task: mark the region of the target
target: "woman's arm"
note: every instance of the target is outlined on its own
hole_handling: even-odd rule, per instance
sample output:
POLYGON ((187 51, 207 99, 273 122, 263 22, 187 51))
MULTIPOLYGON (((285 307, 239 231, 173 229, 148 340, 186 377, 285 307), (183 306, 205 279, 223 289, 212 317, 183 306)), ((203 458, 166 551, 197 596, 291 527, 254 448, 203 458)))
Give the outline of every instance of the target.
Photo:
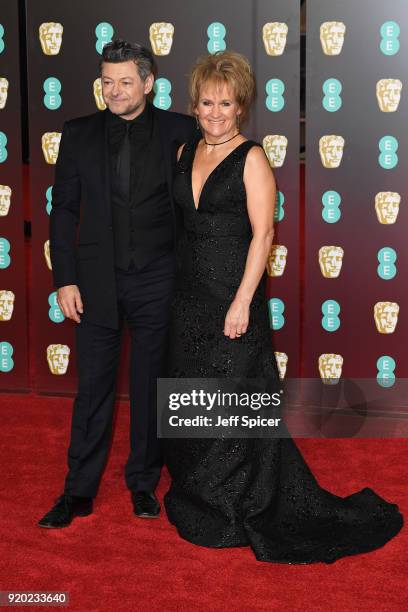
POLYGON ((244 273, 239 288, 226 316, 224 334, 233 339, 247 331, 249 320, 249 309, 253 296, 265 270, 268 255, 272 244, 274 232, 273 227, 274 209, 276 197, 276 185, 272 171, 263 150, 259 147, 253 147, 248 153, 246 160, 244 172, 244 181, 247 197, 247 209, 252 228, 253 236, 249 248, 244 273))

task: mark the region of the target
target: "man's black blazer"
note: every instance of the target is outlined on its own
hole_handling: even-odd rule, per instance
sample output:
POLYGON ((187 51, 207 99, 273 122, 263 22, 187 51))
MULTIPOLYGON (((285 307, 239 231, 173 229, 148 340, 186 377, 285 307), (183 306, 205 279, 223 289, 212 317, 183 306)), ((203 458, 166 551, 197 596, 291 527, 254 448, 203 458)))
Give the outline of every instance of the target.
MULTIPOLYGON (((50 248, 55 288, 75 284, 79 286, 84 306, 84 317, 95 324, 116 329, 119 323, 118 318, 114 266, 114 252, 107 138, 107 110, 69 121, 64 124, 55 174, 55 182, 52 194, 52 210, 50 216, 50 248)), ((178 147, 198 134, 194 120, 189 116, 161 110, 153 107, 153 111, 159 122, 159 128, 174 219, 176 215, 172 198, 172 182, 178 147)))

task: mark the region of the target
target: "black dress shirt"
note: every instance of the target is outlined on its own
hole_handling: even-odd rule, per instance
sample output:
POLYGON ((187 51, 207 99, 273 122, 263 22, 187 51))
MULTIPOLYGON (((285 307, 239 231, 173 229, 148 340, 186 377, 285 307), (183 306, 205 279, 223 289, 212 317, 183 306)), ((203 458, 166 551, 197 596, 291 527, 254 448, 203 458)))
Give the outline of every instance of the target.
POLYGON ((129 121, 111 113, 109 114, 108 142, 111 164, 111 196, 115 251, 115 266, 125 270, 135 268, 140 269, 157 257, 172 249, 174 238, 173 217, 172 215, 158 123, 154 116, 150 104, 146 102, 146 107, 138 117, 129 121), (128 194, 123 188, 123 166, 121 157, 123 142, 129 129, 130 148, 129 189, 128 194))

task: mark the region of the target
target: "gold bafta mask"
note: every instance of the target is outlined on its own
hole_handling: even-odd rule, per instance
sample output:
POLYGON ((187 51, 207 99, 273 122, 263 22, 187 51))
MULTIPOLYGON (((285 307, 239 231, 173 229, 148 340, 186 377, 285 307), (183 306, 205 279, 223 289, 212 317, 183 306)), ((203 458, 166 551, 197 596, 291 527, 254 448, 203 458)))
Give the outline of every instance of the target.
POLYGON ((346 29, 345 23, 333 21, 331 22, 325 22, 320 25, 320 38, 323 52, 327 55, 334 56, 340 54, 343 46, 346 29))
POLYGON ((286 44, 288 29, 287 23, 277 22, 264 23, 262 34, 266 53, 271 56, 279 56, 283 54, 286 44))
POLYGON ((48 239, 44 244, 44 255, 48 269, 52 271, 52 267, 50 253, 50 243, 48 239))
POLYGON ((0 185, 0 216, 6 216, 8 215, 11 203, 11 199, 12 191, 10 187, 6 185, 0 185))
POLYGON ((380 79, 376 85, 376 93, 378 105, 382 112, 393 112, 397 111, 401 97, 402 83, 399 79, 380 79))
POLYGON ((279 372, 280 379, 282 380, 285 378, 287 366, 288 359, 288 355, 286 353, 282 352, 275 352, 275 355, 278 368, 279 372))
POLYGON ((93 92, 96 105, 98 109, 98 110, 102 111, 106 109, 107 108, 102 95, 102 87, 101 78, 98 78, 94 80, 93 85, 93 92))
POLYGON ((173 24, 169 23, 161 22, 156 23, 152 23, 149 29, 150 41, 152 49, 154 54, 160 56, 164 56, 169 54, 171 50, 173 41, 174 29, 173 24))
POLYGON ((12 317, 13 312, 14 308, 15 295, 12 291, 8 290, 0 290, 0 321, 9 321, 12 317))
POLYGON ((382 224, 393 224, 396 222, 400 207, 401 197, 399 193, 395 192, 378 192, 375 197, 375 208, 378 220, 382 224))
POLYGON ((340 378, 342 373, 343 357, 339 354, 321 354, 318 360, 318 364, 320 376, 324 384, 332 385, 337 384, 340 378))
POLYGON ((4 77, 0 77, 0 110, 4 109, 7 101, 8 90, 9 84, 8 80, 4 77))
POLYGON ((322 246, 319 250, 319 263, 322 275, 326 278, 338 278, 340 274, 341 270, 344 251, 342 247, 336 246, 329 246, 325 245, 327 246, 322 246))
POLYGON ((322 164, 326 168, 339 168, 342 159, 345 141, 343 137, 338 135, 323 135, 319 141, 319 150, 322 164))
POLYGON ((52 344, 47 347, 47 360, 51 373, 55 375, 62 375, 66 374, 68 368, 69 362, 70 349, 67 345, 59 344, 52 344))
POLYGON ((60 51, 61 45, 62 43, 63 27, 61 23, 48 22, 46 23, 42 23, 39 28, 39 36, 43 53, 46 55, 53 56, 57 55, 60 51))
POLYGON ((61 137, 61 133, 57 132, 47 132, 42 135, 42 149, 45 161, 49 164, 55 164, 57 160, 59 149, 61 137))
POLYGON ((285 160, 288 142, 288 139, 283 135, 266 135, 263 140, 263 147, 266 155, 272 168, 282 167, 285 160))
POLYGON ((374 318, 378 333, 389 334, 394 333, 398 320, 399 309, 399 305, 395 302, 384 301, 386 302, 377 302, 374 306, 374 318))
POLYGON ((267 264, 267 272, 269 276, 273 277, 282 276, 284 272, 286 264, 288 250, 286 246, 282 245, 272 245, 271 250, 268 257, 267 264))

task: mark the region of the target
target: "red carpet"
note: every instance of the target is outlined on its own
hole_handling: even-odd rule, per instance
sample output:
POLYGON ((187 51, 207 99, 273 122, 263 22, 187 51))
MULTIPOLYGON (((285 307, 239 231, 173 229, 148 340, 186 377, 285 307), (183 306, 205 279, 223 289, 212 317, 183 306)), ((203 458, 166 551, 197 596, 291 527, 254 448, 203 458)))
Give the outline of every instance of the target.
MULTIPOLYGON (((214 550, 201 548, 180 540, 163 513, 157 521, 136 519, 133 515, 123 476, 128 444, 128 416, 125 403, 120 405, 111 455, 92 517, 76 519, 69 529, 54 531, 37 528, 36 522, 61 491, 65 470, 65 455, 69 429, 71 399, 32 396, 4 396, 0 397, 2 420, 1 477, 0 590, 68 591, 70 595, 69 609, 87 612, 127 610, 134 611, 272 611, 354 611, 397 612, 408 609, 406 572, 407 562, 407 531, 405 527, 396 538, 377 551, 342 559, 331 565, 319 564, 304 566, 258 563, 249 549, 214 550)), ((298 444, 322 486, 342 496, 365 486, 371 487, 387 499, 397 503, 404 514, 408 517, 408 498, 406 484, 408 450, 406 440, 300 440, 298 444)), ((158 490, 161 498, 167 487, 168 476, 164 473, 158 490)))

